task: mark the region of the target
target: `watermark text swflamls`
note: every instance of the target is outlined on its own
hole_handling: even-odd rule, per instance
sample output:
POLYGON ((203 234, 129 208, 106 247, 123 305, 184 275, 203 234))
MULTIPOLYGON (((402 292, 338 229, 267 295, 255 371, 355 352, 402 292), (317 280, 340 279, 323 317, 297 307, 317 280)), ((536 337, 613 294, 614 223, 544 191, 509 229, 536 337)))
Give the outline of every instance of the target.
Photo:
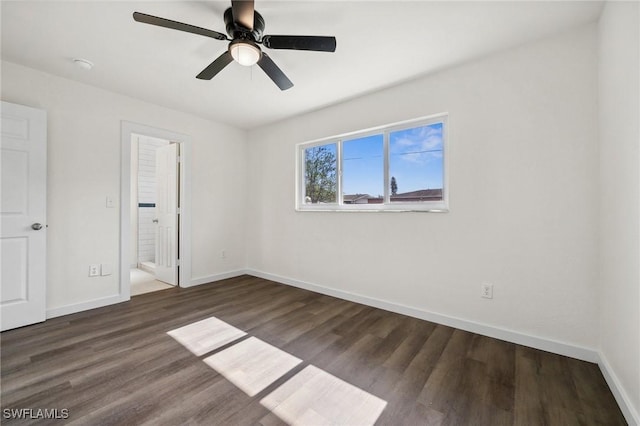
POLYGON ((54 408, 23 408, 11 409, 7 408, 3 410, 2 415, 4 419, 27 419, 31 420, 50 419, 69 419, 69 409, 65 408, 60 409, 54 408))

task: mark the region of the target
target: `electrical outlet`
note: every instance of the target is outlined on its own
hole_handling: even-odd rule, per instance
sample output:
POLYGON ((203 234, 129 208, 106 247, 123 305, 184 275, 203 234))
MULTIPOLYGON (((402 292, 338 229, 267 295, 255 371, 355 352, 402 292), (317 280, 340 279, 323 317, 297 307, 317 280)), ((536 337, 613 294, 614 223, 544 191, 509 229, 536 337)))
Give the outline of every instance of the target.
POLYGON ((482 284, 481 287, 481 297, 484 298, 492 299, 493 297, 493 285, 491 284, 482 284))
POLYGON ((91 264, 89 268, 89 275, 90 277, 99 276, 100 274, 100 264, 91 264))

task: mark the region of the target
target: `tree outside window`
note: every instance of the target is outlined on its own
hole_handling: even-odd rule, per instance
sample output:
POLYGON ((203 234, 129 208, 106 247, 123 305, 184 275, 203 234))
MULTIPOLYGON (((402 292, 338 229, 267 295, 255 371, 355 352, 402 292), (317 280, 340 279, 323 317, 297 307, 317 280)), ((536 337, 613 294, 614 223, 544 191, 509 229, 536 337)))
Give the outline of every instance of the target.
POLYGON ((336 173, 337 166, 336 157, 336 144, 329 144, 305 149, 305 196, 306 202, 314 203, 336 203, 337 184, 336 173))

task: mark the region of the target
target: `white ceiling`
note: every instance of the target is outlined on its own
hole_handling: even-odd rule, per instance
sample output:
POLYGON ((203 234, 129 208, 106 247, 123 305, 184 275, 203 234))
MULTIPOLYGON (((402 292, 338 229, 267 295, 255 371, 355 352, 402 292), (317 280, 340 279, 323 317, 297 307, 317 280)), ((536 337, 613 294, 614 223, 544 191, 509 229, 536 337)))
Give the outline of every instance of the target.
POLYGON ((2 59, 238 127, 248 129, 323 107, 484 55, 596 20, 602 8, 602 2, 556 1, 455 2, 405 1, 256 1, 256 8, 266 20, 265 34, 335 35, 338 49, 333 53, 265 49, 296 86, 282 93, 257 66, 248 68, 232 63, 211 81, 197 80, 195 76, 226 49, 228 43, 192 34, 138 23, 132 19, 132 12, 137 11, 225 32, 222 16, 230 1, 191 2, 141 1, 1 1, 2 59), (96 64, 89 73, 73 66, 71 58, 84 57, 96 64))

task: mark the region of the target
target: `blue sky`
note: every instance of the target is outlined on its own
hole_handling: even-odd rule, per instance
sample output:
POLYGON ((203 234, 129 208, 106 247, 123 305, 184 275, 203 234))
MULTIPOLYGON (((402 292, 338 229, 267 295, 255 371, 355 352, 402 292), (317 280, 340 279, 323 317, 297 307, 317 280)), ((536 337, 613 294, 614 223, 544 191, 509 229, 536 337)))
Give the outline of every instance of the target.
POLYGON ((343 143, 343 192, 346 194, 366 193, 375 196, 384 194, 384 172, 383 139, 383 135, 375 135, 373 136, 351 140, 345 140, 343 143))
MULTIPOLYGON (((390 155, 390 176, 395 176, 398 187, 398 193, 407 192, 422 189, 442 188, 443 176, 443 154, 442 123, 435 123, 429 125, 390 133, 389 145, 390 155)), ((345 194, 365 193, 375 196, 384 194, 383 169, 383 138, 381 134, 368 137, 343 141, 343 190, 345 194)))

